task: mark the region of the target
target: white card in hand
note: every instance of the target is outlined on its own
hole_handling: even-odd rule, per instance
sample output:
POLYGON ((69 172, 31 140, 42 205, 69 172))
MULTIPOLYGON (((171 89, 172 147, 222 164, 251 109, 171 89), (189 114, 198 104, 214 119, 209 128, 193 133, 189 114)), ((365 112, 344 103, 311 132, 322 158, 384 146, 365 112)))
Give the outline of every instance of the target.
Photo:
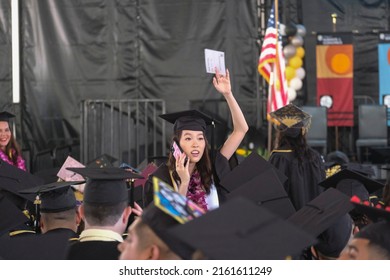
POLYGON ((215 73, 215 68, 217 68, 220 74, 225 75, 226 75, 225 64, 225 53, 220 51, 217 51, 209 49, 205 49, 205 60, 206 72, 209 73, 215 73))

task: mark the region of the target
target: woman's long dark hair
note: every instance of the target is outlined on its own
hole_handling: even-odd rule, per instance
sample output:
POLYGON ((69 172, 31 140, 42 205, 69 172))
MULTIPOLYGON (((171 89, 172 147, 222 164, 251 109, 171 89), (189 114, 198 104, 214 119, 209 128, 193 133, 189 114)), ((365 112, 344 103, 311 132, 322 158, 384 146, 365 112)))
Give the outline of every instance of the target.
MULTIPOLYGON (((196 169, 200 174, 202 184, 204 187, 207 194, 211 193, 210 192, 210 188, 212 183, 212 167, 209 152, 209 147, 207 139, 204 134, 205 144, 205 150, 202 157, 198 163, 196 163, 196 169)), ((180 182, 180 178, 177 173, 175 168, 176 164, 176 159, 170 151, 168 160, 167 165, 170 171, 174 171, 172 173, 173 177, 176 181, 180 182)), ((177 131, 174 135, 172 141, 177 141, 179 144, 182 135, 182 131, 177 131)))
POLYGON ((5 153, 11 161, 15 164, 17 164, 17 157, 21 155, 21 151, 20 147, 16 141, 14 137, 11 129, 9 124, 8 122, 8 126, 10 130, 11 134, 10 140, 5 149, 5 153))
POLYGON ((301 133, 296 137, 291 137, 284 134, 283 132, 277 131, 275 145, 275 149, 281 148, 287 148, 293 150, 294 154, 295 157, 301 162, 306 158, 310 160, 310 161, 314 159, 314 154, 312 150, 310 148, 307 143, 305 134, 301 133))

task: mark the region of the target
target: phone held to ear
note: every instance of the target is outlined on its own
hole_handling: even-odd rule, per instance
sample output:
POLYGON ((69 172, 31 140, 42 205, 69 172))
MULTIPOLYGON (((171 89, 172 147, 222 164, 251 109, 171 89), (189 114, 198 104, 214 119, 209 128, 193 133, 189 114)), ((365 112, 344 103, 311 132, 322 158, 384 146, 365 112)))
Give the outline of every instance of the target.
MULTIPOLYGON (((178 159, 183 152, 181 148, 177 142, 175 140, 172 145, 172 150, 173 156, 174 156, 177 161, 178 159)), ((188 159, 188 157, 185 158, 184 166, 186 166, 188 159)))

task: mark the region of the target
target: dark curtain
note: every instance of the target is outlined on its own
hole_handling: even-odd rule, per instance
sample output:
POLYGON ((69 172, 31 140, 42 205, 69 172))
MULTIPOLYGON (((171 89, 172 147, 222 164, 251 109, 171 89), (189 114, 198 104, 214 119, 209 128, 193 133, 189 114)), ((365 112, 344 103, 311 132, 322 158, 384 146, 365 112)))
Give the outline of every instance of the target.
POLYGON ((0 111, 6 110, 10 110, 12 106, 12 54, 11 47, 12 49, 11 22, 11 0, 2 0, 0 3, 0 111))
POLYGON ((258 57, 256 0, 237 1, 231 0, 126 0, 107 1, 103 0, 79 1, 75 0, 59 1, 35 0, 36 1, 22 1, 23 43, 23 65, 26 144, 33 149, 40 150, 68 144, 73 141, 77 141, 80 129, 80 101, 87 99, 107 99, 160 98, 166 101, 168 112, 187 109, 191 100, 212 100, 222 98, 212 87, 210 74, 205 74, 204 57, 204 48, 226 51, 226 64, 231 71, 234 91, 237 98, 255 98, 257 93, 257 61, 258 57))

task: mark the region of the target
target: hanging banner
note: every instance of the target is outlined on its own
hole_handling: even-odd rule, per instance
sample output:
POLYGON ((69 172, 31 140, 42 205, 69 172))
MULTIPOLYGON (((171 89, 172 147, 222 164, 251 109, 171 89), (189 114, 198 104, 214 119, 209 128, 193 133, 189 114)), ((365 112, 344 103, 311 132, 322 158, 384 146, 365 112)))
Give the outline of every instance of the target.
POLYGON ((353 82, 353 55, 352 34, 348 33, 323 33, 317 35, 316 57, 317 75, 317 105, 328 107, 328 126, 353 126, 354 122, 353 82))
POLYGON ((378 60, 379 92, 379 104, 383 104, 387 106, 387 121, 389 127, 390 125, 390 33, 379 33, 378 56, 378 60))

